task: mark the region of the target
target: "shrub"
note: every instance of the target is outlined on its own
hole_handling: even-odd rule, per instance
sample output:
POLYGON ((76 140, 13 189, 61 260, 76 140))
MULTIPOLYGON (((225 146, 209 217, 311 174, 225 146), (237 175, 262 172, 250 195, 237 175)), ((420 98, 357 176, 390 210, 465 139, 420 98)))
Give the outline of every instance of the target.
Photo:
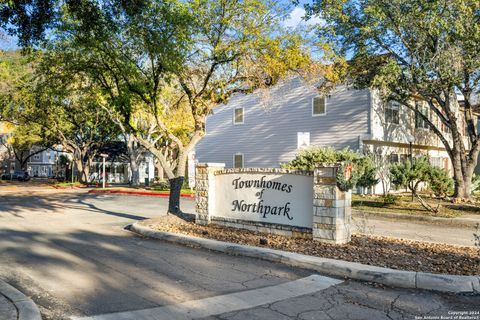
POLYGON ((437 197, 444 197, 449 193, 453 192, 454 181, 453 180, 444 169, 436 167, 431 167, 429 173, 429 187, 434 193, 437 197))
POLYGON ((165 190, 165 191, 170 189, 170 185, 168 181, 163 181, 159 183, 158 183, 156 187, 161 190, 165 190))
POLYGON ((390 194, 386 194, 388 195, 383 196, 383 203, 386 205, 392 205, 396 203, 398 198, 395 196, 390 194))
POLYGON ((292 161, 281 165, 282 168, 297 170, 304 170, 313 171, 317 163, 326 163, 331 164, 339 162, 348 161, 354 162, 359 159, 361 155, 348 149, 338 150, 330 147, 324 148, 316 146, 313 146, 308 148, 301 150, 292 161))
POLYGON ((443 197, 453 190, 453 179, 449 177, 447 172, 441 168, 436 167, 431 165, 426 157, 422 157, 414 159, 412 164, 409 160, 404 163, 396 164, 392 165, 390 169, 392 183, 397 187, 403 187, 407 188, 415 194, 417 193, 420 183, 428 183, 430 190, 432 190, 436 196, 443 197))
POLYGON ((474 174, 472 178, 471 192, 472 194, 476 192, 480 191, 480 175, 476 175, 474 174))
POLYGON ((339 150, 330 147, 324 148, 325 147, 312 146, 312 147, 301 150, 292 161, 281 165, 282 168, 288 169, 313 171, 316 164, 321 163, 331 164, 340 162, 347 163, 352 163, 354 167, 353 170, 355 173, 355 182, 347 187, 353 187, 356 185, 364 187, 369 187, 378 183, 378 179, 376 179, 376 168, 374 162, 370 157, 362 155, 347 148, 339 150))
POLYGON ((390 174, 391 182, 397 187, 403 187, 407 188, 413 192, 413 194, 416 194, 419 186, 422 182, 429 182, 429 173, 432 167, 425 156, 420 158, 417 158, 412 161, 407 161, 403 163, 393 164, 390 169, 390 174))
POLYGON ((366 188, 374 186, 378 184, 379 180, 377 177, 377 169, 374 161, 371 156, 367 156, 360 158, 357 162, 361 170, 358 180, 356 184, 358 186, 366 188))

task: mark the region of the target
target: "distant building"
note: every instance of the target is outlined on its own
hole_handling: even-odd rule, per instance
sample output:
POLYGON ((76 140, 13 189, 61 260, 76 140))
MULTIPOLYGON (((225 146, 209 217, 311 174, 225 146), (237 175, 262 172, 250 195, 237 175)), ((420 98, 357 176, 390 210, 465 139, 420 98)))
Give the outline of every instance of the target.
POLYGON ((51 177, 64 176, 64 174, 61 170, 59 160, 60 155, 65 153, 53 150, 48 149, 35 154, 30 157, 27 163, 27 170, 31 177, 51 177))

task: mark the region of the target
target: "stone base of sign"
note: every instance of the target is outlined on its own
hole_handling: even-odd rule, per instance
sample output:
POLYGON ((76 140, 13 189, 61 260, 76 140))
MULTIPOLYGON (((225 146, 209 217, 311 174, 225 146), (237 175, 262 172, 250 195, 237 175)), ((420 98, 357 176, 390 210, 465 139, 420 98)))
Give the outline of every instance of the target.
POLYGON ((209 213, 213 212, 214 208, 213 208, 215 201, 214 199, 215 195, 215 181, 214 172, 221 170, 225 167, 225 164, 219 163, 204 163, 202 164, 197 164, 196 171, 196 223, 199 224, 205 225, 210 223, 210 217, 209 213))
POLYGON ((257 222, 255 221, 249 221, 236 219, 232 219, 216 217, 212 217, 209 223, 234 228, 247 230, 259 232, 269 234, 274 234, 293 238, 312 239, 312 229, 278 224, 257 222))
POLYGON ((351 239, 351 232, 350 228, 351 218, 351 191, 345 192, 340 190, 337 186, 336 179, 338 167, 330 166, 318 166, 314 171, 314 179, 313 186, 314 190, 313 209, 313 228, 312 226, 313 239, 323 242, 338 244, 348 243, 351 239))
MULTIPOLYGON (((215 216, 215 189, 222 186, 215 186, 215 175, 221 171, 244 173, 256 172, 285 173, 285 169, 269 168, 262 168, 224 169, 225 164, 215 163, 197 164, 196 173, 196 223, 204 225, 213 223, 235 228, 294 237, 306 238, 328 243, 343 244, 351 241, 351 232, 350 228, 351 218, 351 192, 341 191, 337 186, 336 179, 338 167, 333 165, 317 166, 313 173, 312 228, 307 228, 245 220, 221 218, 215 216)), ((296 174, 312 175, 309 171, 296 172, 296 174)))

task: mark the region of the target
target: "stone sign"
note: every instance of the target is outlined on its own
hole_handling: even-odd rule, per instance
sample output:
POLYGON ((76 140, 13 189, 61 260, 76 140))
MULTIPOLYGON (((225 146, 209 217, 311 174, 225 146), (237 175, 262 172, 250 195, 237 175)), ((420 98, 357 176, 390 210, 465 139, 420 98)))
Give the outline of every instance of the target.
POLYGON ((338 188, 336 179, 338 166, 319 166, 313 171, 299 171, 274 168, 246 168, 224 169, 224 164, 215 163, 197 164, 196 175, 196 223, 201 224, 215 223, 231 227, 288 236, 312 238, 319 241, 331 243, 346 243, 350 241, 351 206, 351 192, 345 192, 338 188))
POLYGON ((215 174, 215 184, 222 187, 217 189, 215 201, 216 200, 214 217, 221 217, 251 221, 281 224, 308 228, 312 228, 312 213, 313 191, 312 187, 313 179, 312 175, 301 175, 284 173, 280 174, 259 172, 245 173, 231 173, 226 171, 215 174))

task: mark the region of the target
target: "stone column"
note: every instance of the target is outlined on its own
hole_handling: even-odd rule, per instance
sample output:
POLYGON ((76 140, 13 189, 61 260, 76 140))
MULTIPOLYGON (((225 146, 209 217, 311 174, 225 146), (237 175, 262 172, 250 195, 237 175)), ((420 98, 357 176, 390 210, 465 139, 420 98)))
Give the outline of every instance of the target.
POLYGON ((313 196, 313 222, 312 227, 313 239, 326 243, 343 244, 348 243, 351 239, 351 232, 350 228, 351 218, 351 191, 346 192, 342 191, 337 187, 336 178, 338 166, 333 165, 329 166, 317 166, 314 171, 313 196))
POLYGON ((197 163, 196 168, 195 183, 196 193, 195 197, 196 201, 196 216, 195 223, 205 225, 210 223, 210 216, 214 214, 215 206, 215 179, 214 172, 224 170, 225 164, 221 163, 197 163))

